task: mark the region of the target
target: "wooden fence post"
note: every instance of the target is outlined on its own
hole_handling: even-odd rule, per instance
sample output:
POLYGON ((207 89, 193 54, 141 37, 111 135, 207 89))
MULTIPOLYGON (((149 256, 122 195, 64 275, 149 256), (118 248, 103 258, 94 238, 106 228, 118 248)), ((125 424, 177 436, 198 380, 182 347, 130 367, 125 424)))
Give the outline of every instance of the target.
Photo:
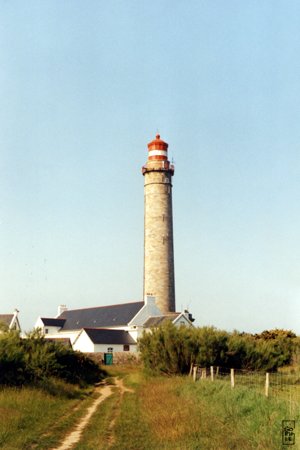
POLYGON ((193 370, 193 381, 195 382, 197 378, 197 365, 194 365, 193 370))
POLYGON ((215 367, 211 366, 210 367, 211 381, 214 381, 214 368, 215 367))
POLYGON ((265 396, 268 397, 269 393, 269 374, 267 371, 266 375, 265 388, 265 396))
POLYGON ((230 369, 230 374, 231 384, 231 388, 234 388, 235 382, 234 373, 234 369, 230 369))

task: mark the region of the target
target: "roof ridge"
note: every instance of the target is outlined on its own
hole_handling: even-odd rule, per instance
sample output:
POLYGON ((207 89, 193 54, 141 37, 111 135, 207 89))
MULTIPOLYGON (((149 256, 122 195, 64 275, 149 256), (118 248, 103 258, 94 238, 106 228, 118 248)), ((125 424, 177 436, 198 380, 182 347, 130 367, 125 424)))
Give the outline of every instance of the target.
POLYGON ((117 331, 123 331, 128 332, 128 330, 112 328, 104 327, 82 327, 83 330, 100 330, 117 331))
POLYGON ((144 301, 136 301, 132 302, 122 303, 110 305, 96 306, 82 308, 72 309, 68 309, 62 312, 57 318, 58 318, 65 313, 72 311, 79 311, 95 309, 106 308, 111 308, 126 305, 138 304, 139 303, 144 304, 144 301))
POLYGON ((53 317, 55 318, 51 317, 40 317, 41 320, 45 319, 56 320, 67 320, 65 318, 53 317))
POLYGON ((180 315, 181 313, 174 312, 170 312, 170 313, 158 315, 154 315, 148 317, 150 318, 155 317, 165 317, 177 315, 180 315))

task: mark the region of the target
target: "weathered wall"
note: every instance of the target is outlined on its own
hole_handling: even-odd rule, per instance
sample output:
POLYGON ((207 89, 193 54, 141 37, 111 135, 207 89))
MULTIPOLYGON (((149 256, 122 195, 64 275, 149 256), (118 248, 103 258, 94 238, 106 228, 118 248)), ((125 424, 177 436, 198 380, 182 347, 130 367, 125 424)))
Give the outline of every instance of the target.
POLYGON ((172 206, 172 194, 171 173, 166 170, 155 170, 151 171, 151 167, 154 163, 147 162, 148 169, 144 175, 145 180, 144 191, 144 295, 153 294, 156 298, 156 303, 158 307, 163 313, 175 311, 175 294, 174 271, 173 229, 172 206))
MULTIPOLYGON (((138 353, 126 352, 114 352, 113 355, 113 364, 116 365, 135 365, 140 363, 140 357, 138 353)), ((92 358, 95 361, 100 364, 103 364, 104 358, 104 353, 102 352, 99 352, 95 353, 90 353, 88 356, 92 358)))

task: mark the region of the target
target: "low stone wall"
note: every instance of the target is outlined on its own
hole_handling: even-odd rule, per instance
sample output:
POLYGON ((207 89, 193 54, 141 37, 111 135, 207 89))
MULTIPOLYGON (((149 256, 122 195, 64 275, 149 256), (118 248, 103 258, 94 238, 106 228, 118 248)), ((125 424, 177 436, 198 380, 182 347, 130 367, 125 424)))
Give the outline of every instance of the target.
MULTIPOLYGON (((138 353, 124 352, 113 352, 113 364, 116 365, 135 365, 140 363, 140 357, 138 353)), ((98 352, 96 353, 89 353, 88 356, 92 359, 99 364, 103 365, 104 363, 104 353, 102 352, 98 352)))

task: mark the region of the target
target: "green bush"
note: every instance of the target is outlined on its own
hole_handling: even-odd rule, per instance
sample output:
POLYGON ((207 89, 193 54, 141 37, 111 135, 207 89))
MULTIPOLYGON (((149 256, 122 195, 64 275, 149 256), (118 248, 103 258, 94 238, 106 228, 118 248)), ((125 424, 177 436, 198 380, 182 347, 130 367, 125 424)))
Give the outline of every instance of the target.
POLYGON ((18 386, 23 385, 26 379, 30 377, 30 372, 26 364, 22 347, 20 344, 20 338, 17 332, 2 332, 0 335, 0 385, 11 385, 18 386))
POLYGON ((41 334, 35 331, 22 340, 17 332, 3 332, 0 336, 0 385, 15 386, 30 384, 40 384, 41 381, 46 382, 49 378, 54 377, 71 383, 83 385, 91 384, 103 378, 104 371, 93 361, 82 353, 74 351, 60 344, 44 339, 41 334))
POLYGON ((227 349, 227 344, 228 334, 213 327, 194 328, 178 327, 169 322, 163 326, 153 329, 151 333, 144 333, 143 337, 139 340, 139 348, 142 360, 146 368, 157 371, 169 374, 182 373, 187 373, 190 369, 191 364, 195 363, 202 366, 217 365, 222 365, 227 349))
POLYGON ((277 370, 277 368, 291 363, 299 345, 299 342, 293 332, 282 330, 265 331, 260 335, 254 335, 236 332, 230 333, 211 327, 193 328, 177 327, 171 323, 154 329, 149 333, 145 333, 139 340, 139 346, 142 360, 146 368, 169 374, 183 374, 189 372, 191 364, 197 364, 202 367, 217 366, 229 369, 230 368, 253 370, 277 370))
POLYGON ((218 330, 213 327, 204 327, 200 328, 194 328, 194 339, 196 339, 197 347, 197 356, 195 362, 199 365, 203 367, 214 366, 223 366, 226 359, 226 355, 228 351, 228 333, 224 331, 218 330))

